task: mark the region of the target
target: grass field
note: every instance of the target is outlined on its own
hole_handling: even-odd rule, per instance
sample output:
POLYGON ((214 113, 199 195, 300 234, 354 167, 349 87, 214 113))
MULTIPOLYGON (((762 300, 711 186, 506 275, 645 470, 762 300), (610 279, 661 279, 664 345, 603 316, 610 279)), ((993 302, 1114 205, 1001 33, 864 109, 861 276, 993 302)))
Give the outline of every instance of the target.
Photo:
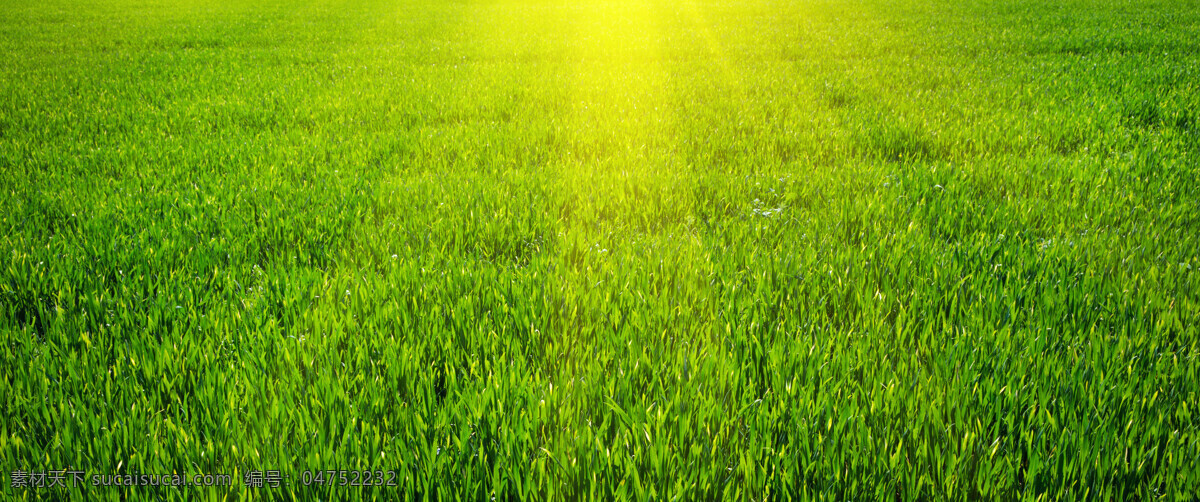
POLYGON ((0 457, 4 499, 241 499, 268 495, 305 500, 353 498, 739 500, 1195 500, 1200 491, 1200 7, 1197 1, 583 0, 262 2, 123 0, 19 2, 0 2, 0 457), (15 473, 65 469, 96 473, 230 473, 233 488, 77 487, 69 491, 15 487, 15 473), (305 485, 304 470, 395 470, 393 487, 305 485), (278 489, 244 487, 245 474, 276 469, 291 477, 278 489))

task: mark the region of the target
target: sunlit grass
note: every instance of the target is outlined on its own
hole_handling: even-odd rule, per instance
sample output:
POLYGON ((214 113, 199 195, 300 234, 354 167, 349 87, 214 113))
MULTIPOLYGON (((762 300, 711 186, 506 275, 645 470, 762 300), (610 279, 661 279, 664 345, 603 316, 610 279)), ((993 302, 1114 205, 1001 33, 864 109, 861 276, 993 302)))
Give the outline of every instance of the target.
MULTIPOLYGON (((0 6, 0 401, 0 463, 7 497, 55 499, 65 494, 10 488, 7 472, 72 468, 98 473, 234 473, 276 468, 294 476, 282 499, 429 496, 475 499, 1190 499, 1200 490, 1197 255, 1200 11, 1185 2, 894 2, 558 1, 231 3, 104 1, 0 6), (303 487, 296 479, 304 469, 397 470, 397 488, 303 487)), ((80 497, 243 500, 266 493, 238 489, 90 489, 80 497)))

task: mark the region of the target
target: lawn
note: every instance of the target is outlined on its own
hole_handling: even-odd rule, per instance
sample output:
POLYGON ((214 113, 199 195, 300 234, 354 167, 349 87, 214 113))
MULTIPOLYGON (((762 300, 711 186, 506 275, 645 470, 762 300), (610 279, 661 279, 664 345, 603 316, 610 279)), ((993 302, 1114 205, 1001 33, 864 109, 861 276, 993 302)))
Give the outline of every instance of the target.
POLYGON ((1195 500, 1200 486, 1200 2, 1137 0, 702 0, 206 1, 176 0, 0 0, 0 499, 415 499, 501 500, 1195 500), (229 474, 233 487, 93 487, 93 475, 229 474), (37 487, 31 476, 66 470, 85 474, 75 487, 37 487), (254 474, 275 471, 282 486, 248 487, 254 474))

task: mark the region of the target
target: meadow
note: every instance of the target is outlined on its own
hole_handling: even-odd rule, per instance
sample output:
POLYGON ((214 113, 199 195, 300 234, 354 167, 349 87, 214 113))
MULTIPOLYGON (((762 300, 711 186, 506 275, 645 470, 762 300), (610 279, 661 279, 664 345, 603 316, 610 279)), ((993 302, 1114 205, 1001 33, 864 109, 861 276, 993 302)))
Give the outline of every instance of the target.
POLYGON ((307 500, 376 499, 507 500, 1196 500, 1200 488, 1200 3, 1192 0, 682 0, 212 1, 180 0, 3 1, 0 10, 0 460, 4 499, 307 500), (230 473, 238 487, 41 489, 14 487, 13 473, 65 469, 99 473, 230 473), (303 471, 394 470, 396 486, 305 486, 303 471), (281 488, 247 488, 242 477, 254 470, 279 470, 291 477, 281 488))

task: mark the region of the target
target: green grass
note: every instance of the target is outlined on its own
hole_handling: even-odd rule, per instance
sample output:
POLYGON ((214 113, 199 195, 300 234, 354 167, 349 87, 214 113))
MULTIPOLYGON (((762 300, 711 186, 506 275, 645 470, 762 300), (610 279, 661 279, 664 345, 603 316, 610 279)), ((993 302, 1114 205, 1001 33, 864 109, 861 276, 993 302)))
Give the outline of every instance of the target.
MULTIPOLYGON (((99 473, 231 473, 274 468, 294 476, 281 498, 609 499, 1192 500, 1200 493, 1200 5, 1193 1, 681 1, 214 2, 52 1, 0 4, 0 465, 5 499, 54 499, 67 493, 11 488, 10 472, 72 468, 99 473), (396 470, 397 488, 304 487, 298 479, 304 469, 396 470)), ((89 488, 75 497, 243 500, 268 492, 237 488, 89 488)))

